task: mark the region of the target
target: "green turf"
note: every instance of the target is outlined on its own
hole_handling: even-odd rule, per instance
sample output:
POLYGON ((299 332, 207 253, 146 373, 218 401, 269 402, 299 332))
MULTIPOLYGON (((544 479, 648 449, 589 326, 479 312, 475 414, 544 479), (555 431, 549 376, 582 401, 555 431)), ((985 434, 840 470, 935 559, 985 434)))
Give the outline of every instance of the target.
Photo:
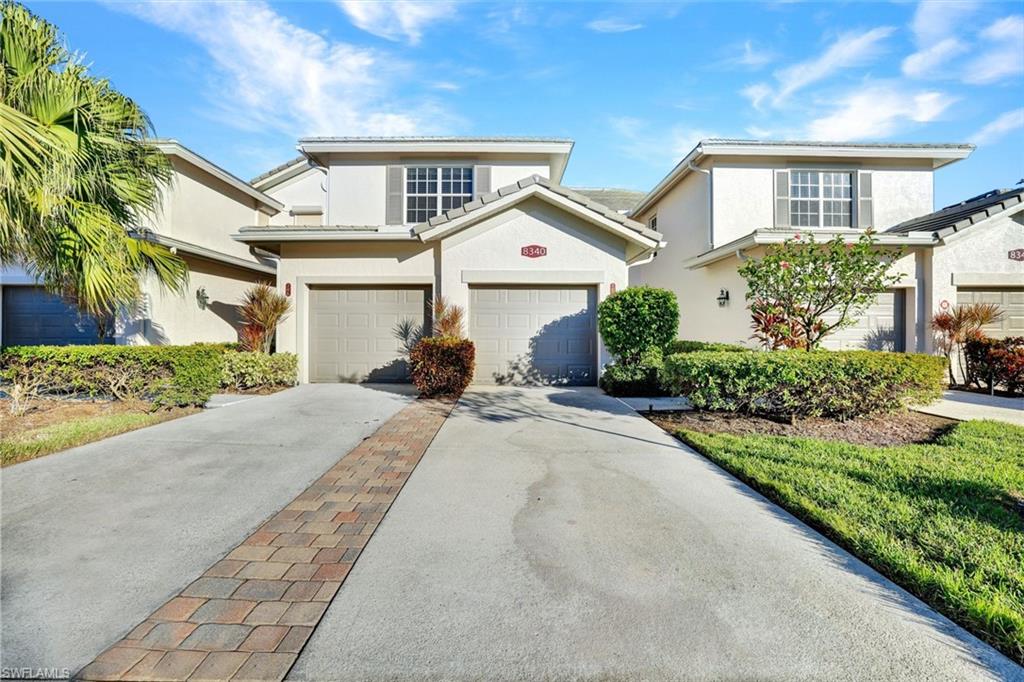
POLYGON ((705 434, 681 429, 676 435, 798 516, 805 519, 890 578, 1018 662, 1024 662, 1024 508, 1024 428, 993 422, 974 421, 957 425, 933 444, 892 447, 870 447, 802 438, 705 434))
POLYGON ((0 465, 5 466, 94 441, 161 422, 180 415, 179 413, 164 411, 156 412, 131 412, 74 419, 58 424, 54 424, 24 432, 14 437, 0 439, 0 465))

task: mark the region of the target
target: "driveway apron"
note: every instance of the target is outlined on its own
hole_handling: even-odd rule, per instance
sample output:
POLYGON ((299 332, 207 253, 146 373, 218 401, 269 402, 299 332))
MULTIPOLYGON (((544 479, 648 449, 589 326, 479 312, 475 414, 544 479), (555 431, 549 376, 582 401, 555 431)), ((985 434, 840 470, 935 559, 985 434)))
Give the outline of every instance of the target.
POLYGON ((2 470, 2 487, 2 665, 6 668, 67 668, 74 673, 221 558, 411 400, 406 394, 354 385, 306 385, 118 436, 2 470))
POLYGON ((1024 679, 1024 670, 612 398, 594 389, 479 388, 466 393, 435 439, 326 612, 288 677, 302 680, 367 679, 934 679, 1024 679))

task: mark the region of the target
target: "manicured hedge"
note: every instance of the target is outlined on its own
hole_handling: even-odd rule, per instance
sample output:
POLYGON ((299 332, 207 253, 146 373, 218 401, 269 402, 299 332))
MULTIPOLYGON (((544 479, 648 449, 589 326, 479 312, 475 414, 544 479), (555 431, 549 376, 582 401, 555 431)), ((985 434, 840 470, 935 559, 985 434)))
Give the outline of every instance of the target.
POLYGON ((460 395, 472 380, 475 368, 475 346, 471 341, 452 337, 426 337, 417 342, 412 349, 409 357, 412 381, 423 396, 427 397, 460 395))
POLYGON ((292 386, 297 383, 297 355, 290 353, 267 354, 256 352, 226 352, 223 356, 223 367, 220 385, 240 391, 262 388, 270 388, 292 386))
POLYGON ((942 391, 945 368, 945 358, 925 355, 866 351, 794 351, 763 352, 699 352, 674 354, 666 358, 662 381, 671 394, 687 396, 696 408, 787 417, 816 416, 843 419, 869 414, 895 411, 910 403, 926 403, 938 398, 942 391))
POLYGON ((968 382, 981 386, 1002 387, 1012 393, 1024 393, 1024 337, 1009 337, 1002 339, 992 339, 985 337, 968 340, 965 347, 968 375, 968 382))
POLYGON ((665 395, 661 385, 661 376, 663 369, 663 354, 658 348, 651 348, 637 360, 632 363, 615 362, 606 366, 600 378, 599 385, 608 395, 623 397, 632 397, 636 396, 649 397, 665 395))
POLYGON ((642 286, 628 288, 610 295, 599 304, 598 311, 599 330, 606 347, 623 364, 633 363, 645 352, 651 348, 664 348, 676 335, 679 322, 679 310, 675 294, 669 290, 642 286))
POLYGON ((703 351, 714 351, 739 352, 750 351, 751 349, 738 345, 733 344, 680 339, 676 339, 668 344, 665 349, 665 355, 703 351))
POLYGON ((7 348, 0 353, 0 379, 5 383, 31 387, 31 392, 45 395, 78 395, 94 397, 109 397, 121 400, 150 400, 159 406, 203 405, 220 386, 224 349, 215 345, 198 344, 190 346, 128 346, 106 345, 72 346, 28 346, 7 348))

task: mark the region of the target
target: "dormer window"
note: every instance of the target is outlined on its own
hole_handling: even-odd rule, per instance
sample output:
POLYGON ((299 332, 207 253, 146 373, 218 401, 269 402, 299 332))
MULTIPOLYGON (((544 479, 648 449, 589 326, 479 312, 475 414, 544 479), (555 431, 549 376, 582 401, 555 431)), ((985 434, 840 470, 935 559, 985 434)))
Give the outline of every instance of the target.
POLYGON ((406 222, 412 224, 422 223, 442 212, 457 208, 473 199, 473 168, 457 166, 417 166, 406 168, 406 222))
POLYGON ((852 174, 848 172, 816 171, 806 171, 794 170, 789 173, 790 177, 790 219, 792 227, 815 227, 848 228, 852 226, 852 174))

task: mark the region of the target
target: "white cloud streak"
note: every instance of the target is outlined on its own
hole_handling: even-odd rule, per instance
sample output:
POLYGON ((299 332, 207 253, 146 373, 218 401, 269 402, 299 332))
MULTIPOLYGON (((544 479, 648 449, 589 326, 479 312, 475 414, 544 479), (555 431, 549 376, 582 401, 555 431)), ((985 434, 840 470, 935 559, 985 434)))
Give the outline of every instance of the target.
POLYGON ((841 141, 884 139, 914 123, 927 123, 937 120, 956 99, 944 93, 936 91, 925 91, 909 92, 898 84, 868 85, 844 96, 831 113, 811 121, 806 128, 809 139, 841 141))
POLYGON ((217 116, 237 128, 256 131, 274 130, 294 136, 321 134, 376 135, 404 135, 434 132, 444 114, 429 106, 405 107, 391 92, 408 67, 385 53, 334 41, 291 23, 264 2, 236 3, 165 2, 140 4, 110 4, 111 8, 129 13, 168 30, 183 34, 202 47, 212 59, 210 102, 217 116))
POLYGON ((619 142, 617 146, 625 156, 651 163, 674 163, 687 154, 700 140, 717 136, 707 130, 683 125, 674 125, 665 130, 655 130, 648 121, 636 117, 622 116, 609 118, 609 123, 619 142))
POLYGON ((388 2, 374 2, 363 0, 337 0, 338 5, 356 27, 384 39, 395 41, 405 39, 411 44, 418 44, 422 37, 424 30, 429 24, 456 16, 456 2, 446 0, 392 0, 388 2))
POLYGON ((586 26, 589 30, 600 33, 621 33, 634 31, 643 28, 643 24, 628 22, 619 18, 610 17, 610 18, 595 19, 587 23, 586 26))
POLYGON ((1024 15, 1011 15, 994 22, 981 32, 983 50, 965 66, 964 81, 971 84, 989 84, 1024 73, 1024 15))
POLYGON ((974 144, 983 145, 994 143, 1013 131, 1024 128, 1024 107, 1004 113, 978 130, 970 139, 974 144))
POLYGON ((968 47, 958 39, 950 37, 942 40, 905 58, 902 63, 902 73, 911 78, 924 78, 933 77, 950 59, 967 51, 968 47))

